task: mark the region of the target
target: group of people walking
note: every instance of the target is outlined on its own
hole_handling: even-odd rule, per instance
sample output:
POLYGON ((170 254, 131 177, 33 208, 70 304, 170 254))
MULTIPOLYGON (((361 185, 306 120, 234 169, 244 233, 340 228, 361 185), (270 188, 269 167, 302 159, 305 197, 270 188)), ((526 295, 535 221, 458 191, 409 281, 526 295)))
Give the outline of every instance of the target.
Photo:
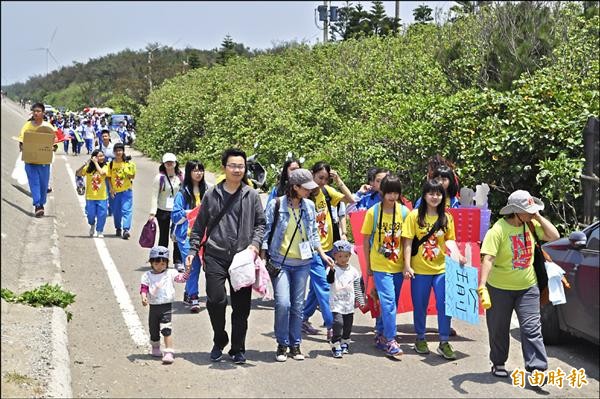
MULTIPOLYGON (((279 183, 272 191, 264 209, 257 191, 248 184, 246 173, 246 153, 237 149, 228 149, 222 154, 221 163, 225 178, 213 187, 205 181, 203 164, 197 160, 187 161, 182 171, 175 155, 170 153, 164 155, 153 183, 149 220, 158 222, 159 244, 150 250, 150 269, 142 277, 140 291, 143 305, 150 305, 149 326, 153 356, 160 356, 165 364, 174 362, 171 316, 175 293, 174 283, 185 283, 184 300, 193 312, 200 311, 198 282, 201 269, 205 271, 207 308, 213 332, 212 361, 220 361, 228 344, 228 353, 236 364, 246 363, 246 335, 251 305, 251 286, 234 290, 229 281, 229 268, 236 253, 247 250, 266 261, 275 294, 274 324, 276 361, 302 360, 302 333, 312 334, 320 332, 309 321, 318 307, 322 315, 333 358, 341 358, 350 352, 354 308, 365 309, 365 294, 379 300, 380 314, 375 321, 374 346, 396 360, 403 354, 397 340, 396 312, 403 283, 410 281, 415 335, 414 351, 425 356, 430 352, 425 333, 427 303, 432 288, 436 299, 439 340, 437 351, 444 359, 456 359, 451 343, 451 318, 445 315, 445 255, 451 253, 464 265, 465 261, 455 242, 454 221, 447 208, 457 206, 458 185, 453 169, 441 164, 430 172, 412 211, 405 206, 400 179, 385 169, 370 169, 365 186, 355 193, 351 192, 337 173, 326 162, 317 162, 310 170, 304 169, 298 160, 288 159, 283 166, 279 183), (348 204, 346 211, 367 210, 361 230, 367 276, 362 276, 349 262, 353 250, 339 225, 338 204, 348 204), (225 329, 228 284, 232 308, 231 337, 225 329), (369 293, 363 293, 361 281, 372 277, 375 289, 369 293), (164 337, 166 347, 161 351, 160 334, 164 337), (171 257, 168 241, 174 241, 171 257), (171 258, 174 269, 167 268, 171 258)), ((510 316, 514 309, 519 319, 526 371, 547 370, 548 362, 541 334, 539 292, 533 266, 533 246, 536 240, 552 241, 558 238, 558 231, 540 212, 545 205, 526 191, 518 190, 509 196, 507 205, 499 212, 502 216, 487 233, 481 247, 482 263, 479 290, 488 325, 492 374, 498 377, 509 377, 505 365, 508 357, 510 316)), ((77 170, 77 175, 86 178, 86 211, 91 236, 102 237, 109 207, 113 214, 116 234, 126 239, 130 237, 133 181, 136 174, 135 164, 126 156, 123 144, 110 145, 110 135, 103 131, 97 147, 90 152, 90 160, 77 170)), ((50 166, 26 164, 36 215, 42 214, 50 166)), ((33 116, 20 133, 46 123, 40 117, 44 105, 33 104, 33 116)))

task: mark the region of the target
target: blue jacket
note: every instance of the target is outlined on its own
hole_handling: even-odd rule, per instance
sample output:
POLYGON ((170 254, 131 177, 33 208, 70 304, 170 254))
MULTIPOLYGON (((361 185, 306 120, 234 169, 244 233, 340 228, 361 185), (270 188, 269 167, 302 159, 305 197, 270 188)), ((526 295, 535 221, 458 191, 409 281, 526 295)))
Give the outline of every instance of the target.
MULTIPOLYGON (((262 245, 262 249, 266 249, 271 257, 277 256, 279 252, 285 232, 291 216, 288 210, 288 203, 287 196, 283 195, 280 199, 279 218, 270 248, 267 243, 273 226, 275 206, 276 202, 274 199, 269 202, 265 211, 266 224, 264 237, 262 245)), ((321 247, 320 239, 317 231, 316 214, 314 202, 303 198, 301 202, 302 222, 301 226, 305 227, 308 238, 312 245, 313 251, 321 247)))
MULTIPOLYGON (((188 233, 188 222, 186 216, 187 210, 191 210, 191 204, 187 203, 184 195, 184 191, 189 194, 187 187, 181 187, 179 191, 175 195, 173 208, 171 214, 172 230, 178 242, 185 242, 188 238, 187 231, 188 233)), ((207 191, 211 186, 207 182, 207 191)))

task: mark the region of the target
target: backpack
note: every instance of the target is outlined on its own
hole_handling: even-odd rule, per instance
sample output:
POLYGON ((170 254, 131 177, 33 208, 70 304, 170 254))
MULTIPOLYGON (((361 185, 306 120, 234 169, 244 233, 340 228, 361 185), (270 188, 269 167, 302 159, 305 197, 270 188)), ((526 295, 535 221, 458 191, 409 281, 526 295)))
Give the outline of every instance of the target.
MULTIPOLYGON (((373 206, 374 212, 373 226, 369 241, 370 245, 371 249, 373 245, 374 236, 376 229, 378 217, 379 207, 380 203, 378 203, 373 206)), ((402 220, 404 221, 408 213, 408 209, 405 205, 401 204, 401 210, 402 220)))

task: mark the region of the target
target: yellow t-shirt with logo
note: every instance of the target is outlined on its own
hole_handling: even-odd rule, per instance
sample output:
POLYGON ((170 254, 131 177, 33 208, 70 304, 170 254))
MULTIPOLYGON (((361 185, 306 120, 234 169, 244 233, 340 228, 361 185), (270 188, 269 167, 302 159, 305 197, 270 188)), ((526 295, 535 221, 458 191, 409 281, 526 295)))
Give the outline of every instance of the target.
MULTIPOLYGON (((451 240, 455 240, 455 231, 453 219, 451 214, 446 211, 447 224, 447 228, 445 232, 441 229, 434 233, 420 246, 417 254, 411 258, 411 266, 416 274, 433 275, 437 275, 445 272, 445 259, 446 247, 445 242, 451 240)), ((433 216, 425 215, 425 227, 418 226, 418 209, 415 209, 408 215, 403 224, 402 231, 402 237, 420 239, 426 235, 438 219, 437 215, 433 216)))
MULTIPOLYGON (((332 221, 327 204, 325 196, 320 188, 314 200, 316 211, 316 215, 317 231, 319 235, 323 251, 330 251, 333 247, 333 240, 332 221)), ((326 189, 331 199, 331 206, 335 208, 344 197, 344 194, 327 185, 324 188, 326 189)))
POLYGON ((303 241, 307 241, 307 236, 305 227, 303 222, 301 221, 297 231, 294 235, 294 231, 296 228, 297 221, 300 220, 300 210, 288 207, 288 210, 290 217, 281 245, 279 252, 284 257, 289 246, 288 258, 301 259, 300 248, 300 243, 303 241), (290 247, 290 241, 293 235, 294 237, 290 247))
MULTIPOLYGON (((524 290, 538 283, 533 266, 534 240, 528 226, 525 226, 525 236, 523 226, 515 227, 502 218, 493 225, 484 238, 480 253, 495 256, 494 264, 490 271, 487 282, 493 287, 508 290, 524 290)), ((544 233, 540 224, 534 219, 533 223, 538 237, 542 238, 544 233)))
POLYGON ((108 198, 106 186, 106 182, 108 170, 108 165, 104 165, 101 169, 104 171, 104 175, 95 170, 89 174, 87 171, 87 166, 85 167, 86 173, 86 200, 105 200, 108 198))
POLYGON ((365 216, 361 230, 361 234, 366 235, 365 240, 369 240, 375 223, 375 231, 373 235, 373 243, 371 247, 369 258, 372 271, 391 273, 398 273, 402 271, 404 265, 402 245, 401 244, 401 236, 403 220, 402 215, 402 206, 396 203, 395 216, 395 223, 393 213, 382 212, 381 204, 377 204, 368 210, 365 216), (382 247, 389 252, 387 259, 384 254, 380 252, 382 247), (375 220, 375 208, 377 208, 377 217, 375 220), (381 216, 381 231, 380 229, 379 220, 381 216))
POLYGON ((135 176, 136 171, 136 167, 135 163, 131 161, 127 162, 122 162, 112 161, 112 171, 109 166, 110 180, 110 184, 114 191, 118 193, 131 189, 133 177, 135 176))

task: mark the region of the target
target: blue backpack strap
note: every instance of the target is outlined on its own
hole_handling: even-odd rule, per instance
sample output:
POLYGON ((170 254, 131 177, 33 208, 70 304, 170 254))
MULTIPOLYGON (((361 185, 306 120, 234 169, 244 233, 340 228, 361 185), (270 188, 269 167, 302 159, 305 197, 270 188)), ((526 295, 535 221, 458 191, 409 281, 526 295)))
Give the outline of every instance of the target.
POLYGON ((374 213, 373 226, 369 242, 370 244, 371 249, 373 245, 374 235, 376 230, 376 226, 378 218, 379 207, 380 203, 378 203, 373 206, 374 213))
POLYGON ((163 191, 165 185, 164 180, 164 176, 161 172, 160 176, 159 185, 159 192, 162 191, 163 191))

